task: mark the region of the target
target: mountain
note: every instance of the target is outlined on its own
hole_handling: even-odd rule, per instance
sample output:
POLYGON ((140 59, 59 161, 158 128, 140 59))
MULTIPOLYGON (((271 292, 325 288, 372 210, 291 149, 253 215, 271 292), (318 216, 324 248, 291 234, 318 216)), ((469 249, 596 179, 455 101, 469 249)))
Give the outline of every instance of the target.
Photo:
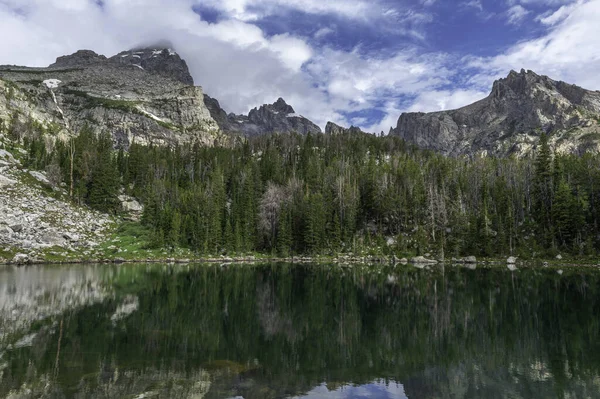
MULTIPOLYGON (((44 68, 13 66, 0 66, 0 112, 0 127, 21 126, 24 133, 28 126, 64 138, 75 135, 87 126, 96 132, 106 131, 111 133, 116 146, 127 149, 131 143, 169 145, 196 142, 207 145, 227 141, 230 136, 253 136, 276 133, 321 133, 321 128, 298 113, 283 99, 252 109, 246 116, 226 112, 217 100, 204 93, 200 86, 195 86, 187 64, 168 44, 125 50, 109 58, 86 49, 57 58, 56 62, 44 68)), ((480 154, 499 156, 528 154, 535 148, 543 131, 549 134, 551 146, 558 151, 569 153, 581 153, 588 150, 600 151, 600 92, 588 90, 527 71, 521 70, 495 82, 489 96, 475 103, 456 110, 427 113, 403 113, 390 133, 418 146, 452 156, 480 154)), ((345 128, 329 122, 325 134, 342 134, 361 131, 355 127, 345 128)))
POLYGON ((16 66, 0 66, 0 89, 10 96, 0 96, 0 120, 14 122, 14 117, 22 126, 34 123, 45 131, 51 131, 64 138, 76 134, 86 126, 97 132, 110 131, 117 146, 127 148, 131 143, 168 145, 188 143, 194 141, 209 145, 218 140, 226 140, 228 135, 254 136, 263 134, 296 132, 301 134, 322 132, 319 126, 300 115, 281 98, 274 103, 252 109, 248 115, 228 114, 215 99, 205 94, 200 86, 195 86, 186 62, 168 45, 125 50, 109 58, 89 50, 80 50, 70 55, 58 57, 56 62, 45 68, 35 68, 16 66))
POLYGON ((280 133, 289 133, 293 132, 302 134, 315 133, 322 133, 321 128, 306 118, 296 113, 292 106, 288 105, 281 97, 275 103, 262 105, 260 108, 255 108, 250 111, 248 115, 237 115, 232 113, 228 114, 220 107, 219 102, 215 99, 205 95, 205 104, 210 111, 212 117, 219 125, 222 131, 227 133, 238 134, 246 136, 255 136, 263 134, 280 133))
POLYGON ((186 63, 172 49, 146 48, 126 51, 109 58, 89 50, 81 50, 71 55, 59 57, 56 62, 46 68, 34 68, 11 66, 0 66, 0 89, 6 96, 0 96, 0 119, 8 121, 15 117, 22 125, 33 122, 44 131, 51 131, 63 137, 78 133, 85 125, 96 131, 108 131, 112 133, 115 143, 126 148, 134 141, 140 143, 170 144, 197 141, 207 144, 213 143, 220 135, 219 127, 204 104, 204 94, 201 87, 195 87, 186 63))
POLYGON ((531 71, 521 70, 520 74, 512 70, 507 77, 494 82, 492 91, 489 96, 473 104, 455 110, 427 113, 405 113, 400 116, 396 127, 390 130, 390 134, 398 136, 423 148, 434 150, 447 155, 484 154, 499 156, 515 155, 520 156, 528 153, 536 146, 543 131, 549 135, 551 145, 558 151, 568 153, 580 153, 589 150, 599 151, 600 147, 600 92, 586 90, 580 87, 538 75, 531 71))

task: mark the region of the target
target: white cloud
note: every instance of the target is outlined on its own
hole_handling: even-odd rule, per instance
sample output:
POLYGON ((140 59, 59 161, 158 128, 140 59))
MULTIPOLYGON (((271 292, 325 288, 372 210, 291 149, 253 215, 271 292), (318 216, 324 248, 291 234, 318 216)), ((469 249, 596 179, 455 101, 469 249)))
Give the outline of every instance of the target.
POLYGON ((465 1, 461 3, 461 6, 467 8, 474 8, 480 11, 483 11, 484 9, 482 4, 480 0, 471 0, 469 1, 465 1))
POLYGON ((600 0, 592 0, 577 3, 562 13, 560 20, 556 20, 547 34, 538 38, 522 42, 510 48, 506 52, 493 57, 472 59, 469 65, 479 68, 480 72, 474 79, 479 83, 490 83, 493 79, 505 74, 509 69, 519 70, 523 68, 527 69, 591 89, 600 89, 600 78, 598 74, 600 67, 600 47, 598 41, 600 37, 600 0))
POLYGON ((298 9, 313 14, 336 14, 344 17, 356 19, 363 19, 375 9, 372 2, 361 0, 354 1, 336 0, 330 0, 326 1, 318 0, 297 0, 292 2, 284 0, 197 0, 198 3, 216 8, 235 18, 242 20, 249 21, 255 20, 262 17, 279 13, 282 8, 287 9, 298 9))
POLYGON ((554 25, 561 21, 569 15, 575 8, 580 6, 584 1, 580 0, 575 3, 570 4, 561 6, 558 10, 545 13, 537 17, 536 20, 540 22, 545 25, 554 25))
POLYGON ((433 90, 420 93, 416 99, 408 109, 409 112, 426 112, 450 110, 458 108, 485 98, 490 92, 465 89, 452 90, 433 90))
POLYGON ((511 24, 519 24, 530 12, 520 5, 514 5, 508 10, 507 14, 508 22, 511 24))
POLYGON ((314 37, 317 39, 321 39, 335 32, 334 29, 333 29, 329 27, 325 27, 318 30, 318 31, 314 33, 314 37))
POLYGON ((365 104, 387 93, 402 94, 411 94, 423 89, 444 83, 449 72, 443 65, 446 59, 445 55, 419 55, 414 50, 406 49, 390 56, 370 57, 362 56, 358 48, 351 52, 347 52, 326 48, 307 66, 315 79, 319 79, 328 86, 329 93, 350 101, 360 104, 365 104))

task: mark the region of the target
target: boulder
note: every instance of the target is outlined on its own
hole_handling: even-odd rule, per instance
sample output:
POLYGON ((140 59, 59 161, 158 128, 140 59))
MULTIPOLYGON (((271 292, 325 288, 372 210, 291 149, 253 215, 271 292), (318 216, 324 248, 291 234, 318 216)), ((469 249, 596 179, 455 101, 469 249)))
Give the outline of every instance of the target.
POLYGON ((133 198, 129 196, 123 195, 121 195, 118 197, 121 202, 121 206, 123 211, 130 213, 139 213, 143 212, 143 207, 138 201, 133 198))
POLYGON ((0 188, 5 188, 16 184, 18 182, 14 180, 2 175, 0 175, 0 188))
POLYGON ((7 237, 11 237, 14 231, 9 227, 7 226, 0 226, 0 240, 3 238, 7 237))
POLYGON ((563 259, 562 255, 558 254, 556 257, 557 260, 562 260, 563 259))
POLYGON ((41 183, 45 185, 51 186, 50 185, 52 184, 50 182, 44 173, 37 171, 29 171, 29 174, 41 183))
POLYGON ((5 150, 1 149, 0 150, 0 160, 2 160, 9 164, 16 164, 17 162, 11 153, 5 150))
POLYGON ((474 264, 477 263, 477 260, 475 256, 468 256, 463 259, 464 263, 470 264, 474 264))
POLYGON ((54 231, 47 231, 42 235, 41 240, 42 242, 51 246, 57 246, 62 247, 62 246, 66 245, 66 241, 64 237, 60 234, 54 231))
POLYGON ((19 253, 15 255, 12 261, 14 263, 18 265, 26 264, 29 263, 30 259, 28 255, 26 254, 19 253))
POLYGON ((23 231, 23 225, 19 223, 14 223, 16 224, 12 224, 10 227, 14 232, 19 233, 23 231))
POLYGON ((436 264, 438 263, 436 260, 428 259, 422 256, 419 256, 411 258, 410 262, 412 263, 419 264, 436 264))
POLYGON ((512 256, 507 259, 507 264, 516 264, 517 258, 513 256, 512 256))
POLYGON ((67 232, 63 234, 63 238, 69 241, 76 242, 78 242, 80 239, 79 235, 67 232))

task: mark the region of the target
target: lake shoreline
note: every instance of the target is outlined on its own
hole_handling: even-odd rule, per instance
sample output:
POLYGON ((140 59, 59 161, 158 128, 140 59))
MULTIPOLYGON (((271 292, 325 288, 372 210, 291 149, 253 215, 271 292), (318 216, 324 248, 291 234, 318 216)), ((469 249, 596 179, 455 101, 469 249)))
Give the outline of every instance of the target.
POLYGON ((332 257, 313 257, 309 256, 289 257, 266 257, 246 256, 232 257, 223 256, 219 257, 179 258, 134 258, 130 259, 120 258, 100 258, 60 260, 44 259, 25 259, 21 261, 9 260, 0 260, 0 266, 53 265, 78 265, 101 264, 177 264, 181 265, 202 263, 227 265, 232 264, 283 263, 300 264, 336 264, 345 265, 368 264, 390 265, 394 266, 410 264, 420 266, 453 265, 473 266, 477 265, 502 266, 510 265, 533 266, 595 267, 600 268, 600 260, 578 259, 559 260, 555 259, 522 259, 517 258, 510 262, 505 258, 486 258, 475 260, 465 258, 437 259, 426 259, 421 257, 409 259, 392 256, 368 256, 360 257, 354 256, 332 257))

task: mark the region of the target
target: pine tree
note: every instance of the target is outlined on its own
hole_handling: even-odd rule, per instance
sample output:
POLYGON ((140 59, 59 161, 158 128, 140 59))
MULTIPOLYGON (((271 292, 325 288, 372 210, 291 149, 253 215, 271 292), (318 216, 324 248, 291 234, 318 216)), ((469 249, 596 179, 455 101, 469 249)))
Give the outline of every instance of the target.
POLYGON ((291 254, 292 240, 292 231, 291 213, 288 206, 284 206, 281 211, 280 218, 279 228, 277 236, 277 250, 279 255, 283 257, 287 257, 291 254))
POLYGON ((113 213, 117 211, 119 203, 117 196, 118 195, 119 181, 117 167, 112 152, 112 142, 110 136, 104 135, 99 138, 97 161, 94 166, 89 185, 87 201, 89 205, 101 211, 113 213))
POLYGON ((571 241, 573 234, 573 230, 571 212, 574 200, 571 190, 565 179, 562 177, 558 185, 556 195, 553 202, 552 214, 554 222, 554 225, 558 239, 561 244, 566 245, 571 241))
POLYGON ((167 242, 168 245, 172 250, 178 247, 180 239, 180 234, 182 225, 182 221, 181 214, 176 210, 172 212, 170 225, 169 234, 167 242))
POLYGON ((533 183, 533 216, 538 225, 546 245, 549 245, 549 236, 552 226, 552 210, 553 186, 552 179, 553 175, 551 154, 546 134, 542 133, 540 140, 538 152, 535 161, 535 173, 533 183))

